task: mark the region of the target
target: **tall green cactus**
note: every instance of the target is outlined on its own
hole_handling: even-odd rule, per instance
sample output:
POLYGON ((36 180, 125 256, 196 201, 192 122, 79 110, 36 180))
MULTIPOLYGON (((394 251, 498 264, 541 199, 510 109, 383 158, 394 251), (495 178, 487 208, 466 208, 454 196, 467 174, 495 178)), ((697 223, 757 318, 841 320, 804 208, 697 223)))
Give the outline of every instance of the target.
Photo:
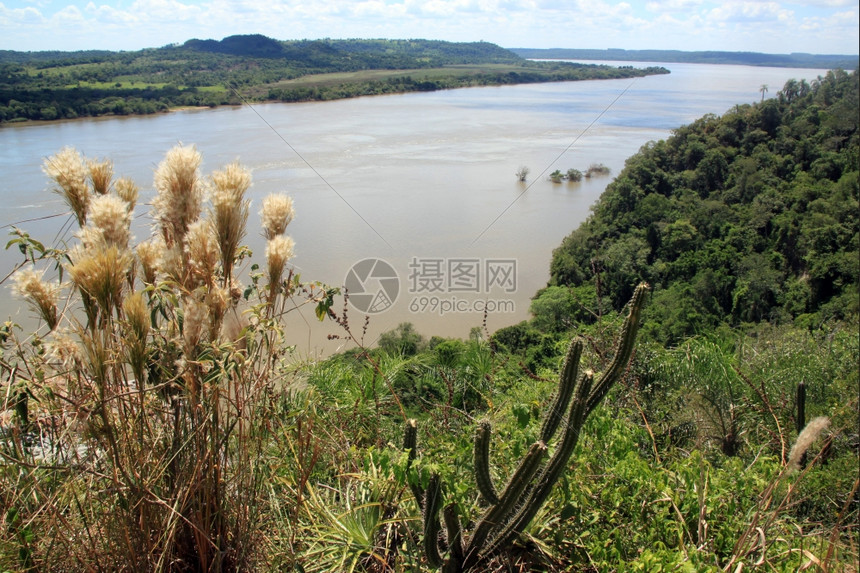
MULTIPOLYGON (((578 373, 583 346, 582 340, 575 339, 569 347, 559 378, 559 388, 544 418, 540 439, 532 445, 500 494, 493 484, 489 464, 491 429, 489 422, 480 423, 476 432, 474 452, 474 471, 479 493, 488 506, 468 538, 464 537, 455 507, 452 503, 442 510, 447 536, 448 558, 444 560, 439 540, 440 526, 438 514, 442 503, 441 481, 436 473, 432 476, 426 492, 414 485, 413 492, 424 514, 424 544, 428 563, 434 568, 442 566, 444 573, 460 573, 483 569, 489 561, 511 543, 530 523, 549 496, 553 487, 567 468, 585 421, 624 372, 630 360, 648 285, 642 282, 636 289, 628 307, 629 311, 623 325, 612 363, 596 380, 592 372, 578 373), (547 445, 554 437, 560 426, 564 428, 552 457, 546 463, 547 445)), ((417 456, 417 422, 408 420, 403 447, 409 451, 409 465, 417 456)))

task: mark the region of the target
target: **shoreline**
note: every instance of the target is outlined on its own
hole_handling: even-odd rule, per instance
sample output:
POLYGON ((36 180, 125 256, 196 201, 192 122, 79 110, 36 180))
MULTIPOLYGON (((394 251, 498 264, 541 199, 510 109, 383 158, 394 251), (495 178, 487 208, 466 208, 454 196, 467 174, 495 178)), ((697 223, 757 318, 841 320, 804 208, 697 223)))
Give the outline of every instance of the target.
MULTIPOLYGON (((416 83, 412 89, 394 89, 371 93, 361 91, 343 92, 338 96, 330 97, 328 93, 323 97, 309 95, 318 89, 330 87, 323 83, 311 84, 302 87, 311 90, 308 95, 294 99, 269 98, 260 100, 248 101, 247 97, 240 95, 241 103, 223 103, 198 106, 190 105, 174 107, 149 113, 86 115, 70 118, 48 119, 24 119, 18 118, 0 122, 0 129, 12 126, 33 126, 83 120, 113 119, 127 117, 145 117, 166 113, 212 109, 227 107, 240 107, 247 104, 278 103, 301 103, 334 101, 364 97, 452 90, 474 87, 500 87, 510 85, 569 82, 596 81, 667 74, 671 73, 666 67, 658 66, 664 71, 638 74, 624 74, 617 77, 595 77, 548 79, 543 78, 538 81, 502 81, 498 78, 478 84, 470 83, 472 75, 454 76, 460 85, 437 86, 433 89, 427 89, 416 83)), ((348 82, 336 84, 342 87, 352 85, 348 82)), ((635 70, 641 72, 650 68, 635 70)))
MULTIPOLYGON (((82 121, 93 121, 112 120, 126 118, 137 118, 150 117, 180 112, 186 112, 203 111, 228 107, 241 107, 245 104, 220 104, 213 106, 182 106, 146 114, 109 114, 94 116, 81 116, 74 118, 65 118, 53 120, 15 120, 0 122, 0 129, 15 127, 33 127, 47 125, 53 125, 77 122, 82 121)), ((258 103, 276 103, 274 102, 255 102, 258 103)), ((282 103, 293 103, 291 102, 279 102, 282 103)))

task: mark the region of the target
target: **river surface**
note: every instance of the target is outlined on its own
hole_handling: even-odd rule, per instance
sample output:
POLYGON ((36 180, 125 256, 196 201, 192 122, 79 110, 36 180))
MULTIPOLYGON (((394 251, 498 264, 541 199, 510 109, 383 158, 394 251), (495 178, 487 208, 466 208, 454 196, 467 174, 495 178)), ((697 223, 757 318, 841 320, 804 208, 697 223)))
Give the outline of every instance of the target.
MULTIPOLYGON (((91 158, 112 158, 117 175, 131 176, 141 187, 141 204, 151 201, 153 171, 168 149, 179 142, 196 145, 204 157, 204 174, 237 159, 253 171, 248 242, 262 267, 264 260, 258 213, 263 196, 284 191, 293 197, 297 215, 287 230, 296 242, 294 266, 304 280, 343 286, 353 265, 365 259, 379 259, 390 265, 365 263, 351 277, 352 293, 363 287, 367 296, 354 298, 358 307, 374 310, 365 342, 371 344, 379 334, 409 320, 424 335, 467 337, 471 328, 483 324, 485 302, 491 309, 485 324, 489 331, 527 319, 530 297, 547 282, 551 251, 590 214, 590 207, 632 154, 649 141, 668 138, 674 129, 709 113, 721 115, 735 105, 760 101, 762 84, 769 86, 765 97, 773 97, 788 79, 814 79, 826 70, 668 63, 671 74, 643 78, 475 88, 315 103, 273 104, 175 112, 156 116, 96 119, 0 128, 0 226, 4 233, 16 224, 49 245, 74 242, 66 209, 40 169, 43 159, 70 145, 91 158), (552 170, 585 169, 595 162, 610 167, 610 175, 554 185, 547 176, 552 170), (521 165, 531 169, 525 184, 513 176, 521 165)), ((327 334, 340 334, 333 322, 317 324, 312 313, 292 313, 285 318, 292 342, 302 356, 331 351, 346 343, 327 341, 327 334)), ((31 312, 10 294, 9 279, 0 288, 0 318, 32 325, 31 312)), ((148 207, 138 204, 133 232, 138 242, 149 236, 148 207)), ((18 251, 0 252, 0 279, 21 259, 18 251)), ((350 323, 360 336, 365 314, 350 307, 350 323)))

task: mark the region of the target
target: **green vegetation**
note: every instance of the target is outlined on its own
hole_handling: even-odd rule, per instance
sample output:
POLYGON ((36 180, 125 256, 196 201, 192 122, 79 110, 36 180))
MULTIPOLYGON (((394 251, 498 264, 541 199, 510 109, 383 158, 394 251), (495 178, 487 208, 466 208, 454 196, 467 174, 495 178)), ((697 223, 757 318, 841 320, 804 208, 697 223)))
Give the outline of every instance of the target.
POLYGON ((760 104, 739 106, 720 117, 710 115, 675 131, 669 140, 649 144, 632 157, 595 206, 589 220, 565 239, 554 253, 551 265, 552 285, 577 288, 598 279, 601 291, 616 309, 625 304, 639 280, 646 280, 654 286, 653 302, 646 311, 644 331, 658 340, 675 343, 687 336, 711 332, 720 325, 736 326, 763 321, 817 327, 831 320, 854 316, 858 310, 859 253, 858 184, 858 74, 835 71, 810 84, 789 80, 778 96, 760 104))
POLYGON ((564 179, 572 183, 581 181, 583 177, 588 178, 595 176, 604 176, 610 174, 610 169, 606 166, 602 164, 591 164, 584 173, 576 168, 569 168, 565 173, 558 169, 549 174, 549 179, 554 183, 561 183, 564 179))
POLYGON ((250 213, 244 196, 251 174, 235 163, 204 177, 194 148, 174 147, 155 171, 154 237, 132 248, 128 238, 138 190, 131 180, 115 177, 110 162, 89 162, 69 148, 48 159, 44 166, 79 228, 74 245, 50 247, 15 229, 8 244, 24 255, 11 281, 42 324, 27 334, 10 321, 0 327, 0 520, 0 570, 405 572, 454 571, 705 571, 855 571, 860 561, 860 436, 860 344, 857 305, 857 76, 836 71, 811 86, 789 82, 775 99, 703 119, 633 156, 585 225, 566 239, 553 258, 553 283, 534 296, 531 320, 490 333, 475 329, 468 340, 424 339, 408 322, 383 335, 377 348, 366 348, 335 300, 337 289, 302 281, 287 267, 294 244, 284 233, 294 214, 289 198, 273 195, 262 202, 261 223, 268 244, 263 262, 251 265, 241 242, 250 213), (354 348, 316 363, 300 362, 283 340, 283 315, 307 304, 354 348), (696 290, 708 270, 731 305, 722 308, 696 290), (796 294, 771 300, 770 310, 735 303, 764 292, 796 294), (650 294, 626 281, 632 276, 657 278, 650 294), (250 265, 250 283, 242 286, 235 275, 238 265, 250 265), (807 293, 798 306, 793 271, 807 293), (628 307, 618 303, 626 291, 634 298, 628 307), (203 184, 213 189, 204 206, 203 184))
MULTIPOLYGON (((569 460, 575 449, 586 420, 623 373, 631 356, 648 285, 641 284, 635 292, 614 353, 613 361, 596 381, 593 371, 579 372, 583 343, 579 338, 572 341, 566 354, 559 379, 559 386, 544 415, 539 439, 532 444, 503 490, 497 494, 491 475, 489 459, 491 424, 485 421, 480 423, 475 435, 473 472, 480 496, 487 506, 464 545, 461 519, 456 504, 447 505, 444 510, 449 558, 444 562, 440 554, 438 514, 441 506, 442 491, 439 473, 432 473, 426 492, 420 485, 412 485, 416 501, 422 509, 425 553, 429 564, 452 573, 484 569, 499 553, 507 551, 534 519, 564 473, 569 470, 569 460), (563 435, 555 446, 553 456, 544 464, 544 459, 559 426, 563 426, 563 435)), ((411 419, 406 426, 404 448, 408 453, 410 466, 417 454, 417 423, 411 419)))
POLYGON ((525 182, 527 179, 529 172, 530 174, 530 169, 526 166, 522 166, 516 171, 515 175, 520 182, 525 182))
POLYGON ((587 169, 584 175, 587 178, 598 175, 609 175, 610 171, 609 167, 599 163, 595 163, 590 165, 587 169))
POLYGON ((47 120, 105 115, 150 114, 176 107, 234 105, 247 101, 320 101, 379 94, 446 89, 472 86, 630 77, 669 72, 662 68, 635 69, 528 61, 493 44, 484 42, 458 43, 424 40, 356 40, 278 41, 258 34, 214 40, 188 40, 185 44, 131 52, 27 52, 0 51, 0 121, 47 120))
POLYGON ((510 51, 524 58, 535 59, 588 60, 649 62, 665 62, 742 65, 780 67, 833 69, 856 69, 860 62, 857 55, 824 55, 797 53, 787 54, 770 54, 750 52, 702 51, 654 50, 594 49, 544 49, 514 48, 510 51))

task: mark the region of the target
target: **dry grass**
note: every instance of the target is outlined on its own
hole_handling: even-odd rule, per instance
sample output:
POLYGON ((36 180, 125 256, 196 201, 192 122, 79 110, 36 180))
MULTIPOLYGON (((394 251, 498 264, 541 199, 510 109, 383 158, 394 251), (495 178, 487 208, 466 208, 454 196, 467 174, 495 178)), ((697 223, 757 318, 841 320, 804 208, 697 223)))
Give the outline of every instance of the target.
POLYGON ((170 151, 156 172, 155 238, 131 250, 129 228, 138 187, 128 179, 114 182, 110 162, 90 163, 90 180, 86 179, 85 160, 71 148, 46 161, 46 171, 63 190, 80 224, 81 244, 74 247, 62 269, 71 279, 71 307, 85 311, 62 313, 58 308, 59 285, 44 282, 36 269, 19 271, 18 289, 50 328, 45 343, 5 337, 0 369, 9 387, 4 406, 17 414, 0 452, 5 462, 0 469, 0 507, 6 520, 0 539, 0 568, 32 570, 161 571, 237 571, 257 568, 265 555, 264 520, 260 514, 272 468, 259 463, 271 438, 273 412, 283 377, 280 325, 272 309, 286 310, 287 287, 280 279, 292 250, 292 240, 279 234, 268 258, 277 260, 276 281, 260 291, 267 304, 246 309, 239 306, 238 281, 233 272, 249 210, 244 195, 251 182, 250 173, 236 163, 212 175, 212 203, 208 218, 201 218, 204 183, 199 168, 201 157, 193 148, 179 146, 170 151))

